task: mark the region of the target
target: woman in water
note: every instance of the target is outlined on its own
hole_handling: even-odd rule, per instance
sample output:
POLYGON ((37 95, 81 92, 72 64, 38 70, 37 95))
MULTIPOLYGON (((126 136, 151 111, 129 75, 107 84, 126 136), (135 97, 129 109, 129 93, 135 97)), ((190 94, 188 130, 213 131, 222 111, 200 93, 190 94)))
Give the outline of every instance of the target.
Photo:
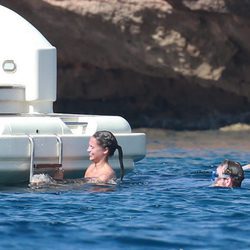
POLYGON ((119 155, 119 159, 121 170, 121 181, 124 175, 123 154, 122 148, 118 144, 117 140, 111 132, 107 131, 98 131, 89 139, 89 145, 87 150, 89 154, 89 159, 93 162, 87 169, 84 175, 84 179, 64 179, 64 173, 63 169, 57 169, 56 173, 54 174, 53 178, 47 175, 42 174, 38 175, 34 175, 30 184, 32 186, 39 186, 45 184, 50 184, 57 185, 71 183, 85 183, 108 184, 114 184, 116 177, 115 172, 111 166, 108 161, 109 157, 113 156, 117 148, 119 155))
POLYGON ((111 132, 107 131, 98 131, 89 139, 89 145, 87 150, 89 154, 89 159, 93 162, 87 169, 84 176, 88 181, 96 183, 108 183, 113 181, 117 178, 115 172, 111 166, 108 161, 109 157, 113 156, 117 148, 119 155, 119 159, 121 170, 121 181, 124 175, 123 154, 122 148, 118 144, 117 140, 111 132))

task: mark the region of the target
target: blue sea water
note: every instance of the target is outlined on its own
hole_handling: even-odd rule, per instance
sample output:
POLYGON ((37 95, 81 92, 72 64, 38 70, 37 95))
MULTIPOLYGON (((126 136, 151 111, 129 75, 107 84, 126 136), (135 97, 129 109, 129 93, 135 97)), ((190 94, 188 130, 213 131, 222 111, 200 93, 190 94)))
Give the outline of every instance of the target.
POLYGON ((243 164, 250 162, 248 133, 236 135, 200 133, 163 133, 149 136, 147 157, 136 164, 134 171, 126 175, 123 182, 114 187, 97 187, 89 185, 82 185, 41 189, 31 189, 27 187, 1 187, 0 192, 0 249, 137 249, 235 249, 250 249, 250 173, 246 171, 246 177, 241 188, 229 189, 211 187, 211 173, 222 160, 227 159, 237 160, 243 164))

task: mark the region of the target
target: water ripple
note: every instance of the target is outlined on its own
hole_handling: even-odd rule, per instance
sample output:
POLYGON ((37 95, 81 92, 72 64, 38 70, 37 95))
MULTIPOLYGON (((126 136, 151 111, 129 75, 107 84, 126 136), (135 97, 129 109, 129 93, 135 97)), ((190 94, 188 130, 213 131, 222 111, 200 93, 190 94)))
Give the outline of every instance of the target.
POLYGON ((211 188, 211 171, 223 160, 227 157, 234 160, 240 160, 247 162, 248 152, 230 148, 215 150, 209 149, 205 150, 171 147, 166 147, 149 153, 148 157, 137 164, 134 171, 125 176, 124 181, 116 186, 109 189, 104 187, 86 186, 55 188, 49 188, 33 190, 26 187, 12 188, 2 188, 0 194, 0 217, 1 249, 90 249, 178 249, 250 249, 250 240, 248 236, 250 221, 250 173, 247 173, 242 188, 236 189, 211 188))

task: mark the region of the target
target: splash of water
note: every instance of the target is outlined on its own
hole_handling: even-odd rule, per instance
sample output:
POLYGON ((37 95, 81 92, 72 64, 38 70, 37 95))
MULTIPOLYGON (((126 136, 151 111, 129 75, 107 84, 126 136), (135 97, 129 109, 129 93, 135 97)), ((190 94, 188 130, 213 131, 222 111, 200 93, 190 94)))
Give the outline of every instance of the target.
POLYGON ((52 177, 47 174, 37 174, 33 175, 31 180, 29 186, 33 188, 40 187, 46 185, 51 185, 56 184, 56 182, 52 177))

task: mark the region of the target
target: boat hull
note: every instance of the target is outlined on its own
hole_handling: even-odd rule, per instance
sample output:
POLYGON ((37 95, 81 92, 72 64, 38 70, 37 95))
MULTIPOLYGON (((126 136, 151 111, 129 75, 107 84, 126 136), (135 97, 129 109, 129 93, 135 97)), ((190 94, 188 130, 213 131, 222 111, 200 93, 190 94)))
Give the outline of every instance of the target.
MULTIPOLYGON (((44 173, 52 175, 56 168, 50 166, 61 165, 64 171, 65 178, 82 178, 86 169, 90 163, 87 149, 90 136, 88 135, 54 135, 44 134, 42 135, 4 135, 0 136, 0 184, 15 184, 29 182, 30 178, 30 174, 44 173), (60 137, 62 149, 59 150, 57 137, 60 137), (35 167, 40 165, 44 167, 40 168, 35 167), (61 153, 61 160, 60 157, 60 151, 61 153)), ((134 168, 134 162, 141 160, 145 154, 145 135, 140 133, 132 134, 134 133, 129 134, 115 134, 119 144, 122 146, 124 154, 124 162, 126 174, 134 168)), ((109 161, 119 177, 120 169, 117 152, 109 161)))

